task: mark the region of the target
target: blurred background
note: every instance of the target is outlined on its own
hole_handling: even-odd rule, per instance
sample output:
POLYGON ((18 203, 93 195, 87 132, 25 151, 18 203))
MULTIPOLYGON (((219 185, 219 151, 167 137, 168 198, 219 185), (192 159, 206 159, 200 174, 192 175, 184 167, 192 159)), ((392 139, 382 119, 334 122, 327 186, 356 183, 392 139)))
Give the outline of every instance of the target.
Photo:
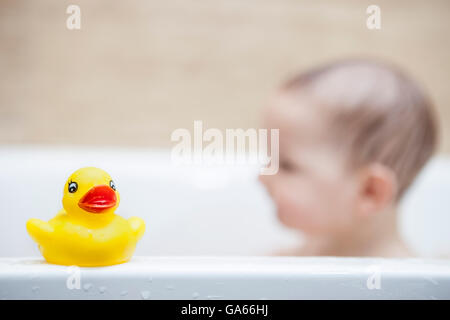
POLYGON ((357 55, 367 55, 389 59, 403 67, 427 88, 438 109, 442 133, 440 151, 450 153, 450 58, 450 43, 446 41, 450 27, 450 2, 445 0, 421 1, 330 1, 265 0, 93 1, 2 1, 0 6, 0 144, 57 144, 171 147, 170 134, 176 128, 192 128, 194 119, 203 120, 204 126, 220 128, 258 127, 260 119, 260 111, 277 85, 292 73, 338 58, 357 55), (81 7, 81 30, 67 30, 66 25, 66 7, 75 3, 81 7), (369 30, 366 26, 366 9, 371 3, 381 7, 381 30, 369 30))
POLYGON ((448 196, 450 188, 450 71, 450 2, 446 0, 421 1, 355 0, 334 1, 264 0, 239 0, 99 1, 1 0, 0 8, 0 256, 40 255, 24 228, 27 218, 50 219, 61 207, 61 188, 69 173, 85 164, 103 168, 116 177, 122 197, 120 214, 144 216, 150 227, 136 253, 142 255, 265 254, 282 246, 297 243, 299 234, 290 233, 277 222, 270 200, 256 180, 256 172, 174 169, 166 152, 174 145, 169 136, 177 128, 193 129, 193 120, 202 120, 205 128, 256 128, 260 126, 261 111, 278 85, 292 74, 332 60, 352 56, 367 56, 385 59, 400 65, 425 87, 435 104, 440 124, 439 156, 419 178, 420 183, 412 188, 402 212, 402 233, 415 252, 424 256, 450 256, 450 200, 448 196), (74 3, 81 8, 81 30, 68 30, 66 8, 74 3), (381 30, 368 30, 366 8, 373 3, 381 8, 381 30))

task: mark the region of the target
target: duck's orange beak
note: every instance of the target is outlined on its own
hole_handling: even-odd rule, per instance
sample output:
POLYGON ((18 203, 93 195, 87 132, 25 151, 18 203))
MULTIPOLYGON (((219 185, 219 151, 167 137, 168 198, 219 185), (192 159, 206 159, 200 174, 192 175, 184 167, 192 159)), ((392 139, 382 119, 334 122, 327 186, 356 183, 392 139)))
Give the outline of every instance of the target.
POLYGON ((93 213, 101 213, 108 209, 112 208, 116 205, 117 199, 115 192, 107 185, 98 185, 100 186, 95 186, 90 189, 79 201, 78 206, 84 210, 93 213))

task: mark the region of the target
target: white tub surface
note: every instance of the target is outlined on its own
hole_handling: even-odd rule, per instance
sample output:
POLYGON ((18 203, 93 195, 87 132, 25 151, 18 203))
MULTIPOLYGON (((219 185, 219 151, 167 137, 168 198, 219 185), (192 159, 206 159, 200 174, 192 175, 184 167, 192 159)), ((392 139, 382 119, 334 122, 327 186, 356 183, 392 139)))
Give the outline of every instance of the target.
POLYGON ((450 260, 395 259, 311 258, 289 257, 135 257, 131 262, 109 267, 72 269, 68 267, 47 264, 42 259, 26 258, 0 258, 0 298, 5 299, 450 299, 450 260), (68 288, 67 283, 78 271, 80 288, 68 288))
MULTIPOLYGON (((257 168, 176 167, 170 163, 170 153, 166 150, 25 147, 3 146, 0 150, 0 299, 297 299, 450 299, 450 260, 419 260, 275 257, 251 257, 266 255, 285 247, 297 245, 302 238, 299 234, 282 226, 277 220, 273 204, 257 180, 257 168), (50 219, 60 210, 63 184, 71 172, 83 166, 96 166, 104 169, 112 175, 121 194, 121 203, 117 213, 125 217, 136 215, 145 218, 147 229, 136 250, 136 257, 130 262, 122 265, 100 268, 70 268, 48 264, 43 261, 36 245, 26 232, 25 223, 30 218, 50 219), (80 289, 68 289, 67 280, 75 273, 80 275, 80 289)), ((450 256, 450 161, 446 158, 436 158, 421 175, 401 206, 400 224, 405 240, 417 254, 428 258, 450 256)))
MULTIPOLYGON (((302 236, 282 226, 277 219, 271 200, 257 179, 257 168, 248 167, 176 166, 171 163, 170 150, 139 149, 23 146, 0 146, 0 257, 41 256, 36 245, 27 234, 25 224, 29 218, 51 219, 61 208, 62 188, 70 173, 83 166, 97 166, 109 172, 115 180, 121 195, 121 203, 116 213, 126 217, 137 215, 146 221, 147 230, 137 247, 136 254, 141 256, 168 255, 266 255, 285 247, 297 246, 302 236)), ((437 157, 424 170, 402 204, 399 214, 401 232, 406 242, 417 255, 429 258, 450 257, 450 158, 437 157)))

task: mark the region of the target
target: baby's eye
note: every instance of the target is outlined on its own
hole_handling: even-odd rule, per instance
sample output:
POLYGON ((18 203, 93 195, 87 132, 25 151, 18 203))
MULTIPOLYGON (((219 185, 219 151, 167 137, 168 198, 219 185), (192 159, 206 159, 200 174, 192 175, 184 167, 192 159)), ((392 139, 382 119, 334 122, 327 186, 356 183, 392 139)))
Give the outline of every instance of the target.
POLYGON ((280 168, 283 170, 288 171, 292 171, 296 168, 295 167, 291 162, 285 161, 281 161, 280 164, 280 168))
POLYGON ((70 193, 74 193, 76 192, 78 188, 78 184, 75 182, 70 182, 68 185, 68 190, 70 193))
POLYGON ((109 183, 110 187, 115 191, 116 191, 116 186, 113 180, 112 179, 109 183))

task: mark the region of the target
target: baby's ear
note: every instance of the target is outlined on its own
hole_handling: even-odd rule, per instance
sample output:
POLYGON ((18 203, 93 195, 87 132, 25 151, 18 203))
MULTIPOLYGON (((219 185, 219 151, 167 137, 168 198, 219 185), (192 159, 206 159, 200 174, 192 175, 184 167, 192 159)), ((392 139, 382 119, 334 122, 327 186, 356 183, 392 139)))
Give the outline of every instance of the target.
POLYGON ((379 163, 375 163, 367 166, 362 169, 360 175, 360 189, 358 209, 359 213, 365 216, 371 215, 381 211, 393 204, 396 198, 398 187, 396 174, 389 168, 379 163))

